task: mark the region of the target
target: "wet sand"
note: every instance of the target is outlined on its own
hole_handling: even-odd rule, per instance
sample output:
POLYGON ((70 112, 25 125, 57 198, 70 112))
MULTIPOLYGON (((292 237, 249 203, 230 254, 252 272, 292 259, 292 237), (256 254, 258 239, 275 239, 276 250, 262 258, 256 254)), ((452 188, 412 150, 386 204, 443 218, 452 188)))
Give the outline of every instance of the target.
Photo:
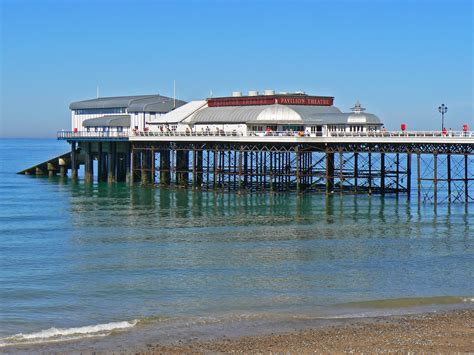
POLYGON ((418 353, 474 353, 474 309, 461 310, 401 316, 394 316, 344 320, 339 324, 310 329, 298 330, 286 333, 273 333, 265 335, 238 337, 233 338, 224 336, 210 340, 188 340, 170 339, 165 343, 147 339, 145 343, 132 345, 128 342, 126 332, 115 338, 109 338, 106 346, 100 338, 92 338, 88 341, 51 343, 0 348, 0 352, 12 353, 107 354, 142 354, 223 353, 346 353, 351 352, 378 353, 382 352, 399 353, 413 352, 418 353))
POLYGON ((210 341, 198 341, 170 346, 155 344, 149 344, 142 349, 130 349, 143 353, 169 353, 173 354, 184 353, 284 353, 316 353, 375 352, 386 352, 465 353, 474 352, 474 310, 461 310, 452 312, 392 317, 383 317, 357 321, 350 321, 342 326, 334 326, 317 329, 297 331, 290 333, 262 336, 222 339, 210 341))

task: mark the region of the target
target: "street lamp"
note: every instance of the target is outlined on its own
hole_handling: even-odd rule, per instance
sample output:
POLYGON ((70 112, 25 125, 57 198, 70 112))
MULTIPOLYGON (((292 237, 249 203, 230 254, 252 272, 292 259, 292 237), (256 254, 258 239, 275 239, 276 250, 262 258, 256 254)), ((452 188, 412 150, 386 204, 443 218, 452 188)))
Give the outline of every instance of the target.
POLYGON ((442 130, 444 130, 444 114, 448 111, 448 107, 443 104, 442 105, 438 107, 438 109, 442 116, 442 130))

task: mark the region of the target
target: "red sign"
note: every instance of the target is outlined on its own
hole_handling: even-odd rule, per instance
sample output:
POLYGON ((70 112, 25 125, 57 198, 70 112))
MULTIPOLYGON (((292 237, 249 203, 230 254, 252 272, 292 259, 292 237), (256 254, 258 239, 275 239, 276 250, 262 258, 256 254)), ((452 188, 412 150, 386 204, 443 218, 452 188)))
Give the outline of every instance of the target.
POLYGON ((333 98, 329 97, 279 97, 275 100, 278 104, 291 105, 303 105, 324 106, 331 106, 333 103, 333 98))
POLYGON ((211 98, 208 99, 208 107, 227 106, 239 106, 262 105, 280 104, 285 105, 300 105, 323 106, 333 106, 334 97, 307 96, 291 95, 271 95, 267 96, 263 95, 264 96, 253 96, 233 97, 211 98))

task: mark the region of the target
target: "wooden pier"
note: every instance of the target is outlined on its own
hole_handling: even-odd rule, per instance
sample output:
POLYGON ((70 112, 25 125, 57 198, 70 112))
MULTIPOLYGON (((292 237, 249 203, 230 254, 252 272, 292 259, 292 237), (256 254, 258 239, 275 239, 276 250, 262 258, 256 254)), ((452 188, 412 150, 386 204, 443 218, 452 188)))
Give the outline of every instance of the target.
MULTIPOLYGON (((89 134, 81 135, 70 132, 59 132, 58 137, 71 143, 71 153, 61 156, 63 160, 69 162, 62 167, 69 169, 71 178, 77 178, 79 166, 84 165, 84 182, 124 182, 134 185, 172 186, 206 190, 248 192, 276 192, 293 191, 298 193, 319 192, 329 194, 337 193, 346 194, 403 194, 410 198, 414 188, 419 202, 458 202, 469 203, 474 201, 474 132, 458 132, 451 136, 445 136, 440 133, 404 132, 373 134, 338 135, 329 137, 267 136, 246 135, 241 137, 231 133, 211 135, 187 134, 140 134, 131 136, 117 135, 95 137, 89 134)), ((43 167, 34 167, 23 172, 43 171, 43 167)))

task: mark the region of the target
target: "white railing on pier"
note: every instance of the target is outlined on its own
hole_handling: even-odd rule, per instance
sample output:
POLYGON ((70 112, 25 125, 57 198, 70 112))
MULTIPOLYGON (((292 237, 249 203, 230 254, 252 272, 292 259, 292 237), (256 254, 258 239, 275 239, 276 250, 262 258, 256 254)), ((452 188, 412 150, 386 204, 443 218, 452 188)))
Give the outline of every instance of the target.
POLYGON ((88 131, 57 131, 57 138, 60 139, 83 138, 127 138, 131 135, 127 132, 120 132, 112 131, 106 132, 100 131, 102 132, 88 131))
POLYGON ((198 137, 207 137, 205 136, 217 137, 221 136, 228 137, 350 137, 434 137, 459 138, 474 138, 474 131, 453 131, 445 133, 438 131, 380 131, 358 132, 328 132, 324 134, 322 132, 312 133, 306 133, 302 131, 272 131, 268 132, 256 131, 239 132, 235 131, 212 131, 190 131, 186 132, 180 131, 156 132, 152 131, 140 131, 131 133, 130 136, 153 137, 183 137, 187 136, 198 137))
POLYGON ((302 131, 272 131, 268 132, 256 131, 239 132, 235 131, 214 131, 167 131, 161 132, 147 131, 115 132, 59 131, 57 137, 60 139, 85 138, 122 138, 145 137, 259 137, 266 138, 281 137, 314 138, 318 137, 327 138, 333 137, 342 138, 362 138, 366 137, 371 138, 401 138, 405 137, 412 138, 446 138, 447 140, 451 138, 461 138, 474 139, 474 131, 451 131, 444 133, 440 131, 380 131, 358 132, 348 132, 306 133, 302 131))

